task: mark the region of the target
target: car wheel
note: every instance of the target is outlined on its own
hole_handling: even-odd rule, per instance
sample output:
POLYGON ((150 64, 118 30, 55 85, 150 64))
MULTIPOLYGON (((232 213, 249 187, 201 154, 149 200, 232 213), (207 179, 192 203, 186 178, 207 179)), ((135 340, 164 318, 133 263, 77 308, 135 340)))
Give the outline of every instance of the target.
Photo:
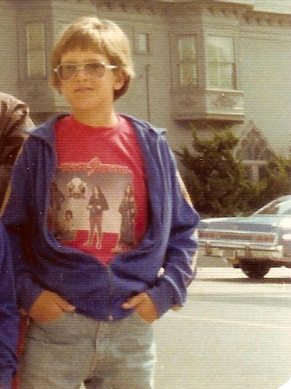
POLYGON ((249 278, 254 279, 260 279, 262 278, 269 272, 270 268, 266 263, 262 262, 257 263, 245 261, 241 263, 241 268, 245 275, 246 274, 249 278))

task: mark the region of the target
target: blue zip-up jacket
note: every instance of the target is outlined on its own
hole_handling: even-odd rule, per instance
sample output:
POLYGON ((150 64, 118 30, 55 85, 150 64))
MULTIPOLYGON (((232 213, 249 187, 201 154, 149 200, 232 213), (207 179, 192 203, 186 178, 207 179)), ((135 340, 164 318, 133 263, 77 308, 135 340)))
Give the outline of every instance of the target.
POLYGON ((11 255, 8 238, 2 224, 0 222, 0 389, 7 389, 11 388, 12 378, 16 370, 17 365, 16 352, 16 348, 18 337, 18 333, 19 317, 16 303, 15 286, 11 255))
POLYGON ((11 235, 11 241, 16 253, 17 293, 20 306, 28 311, 35 300, 45 288, 58 294, 76 307, 77 312, 101 320, 115 320, 125 317, 129 313, 120 306, 130 297, 144 291, 151 297, 160 316, 173 306, 182 306, 186 298, 186 289, 193 277, 192 262, 197 246, 194 231, 199 219, 198 214, 185 199, 180 188, 175 161, 163 135, 164 131, 155 129, 147 123, 128 116, 136 132, 138 141, 144 156, 150 203, 150 222, 143 240, 137 248, 129 252, 117 256, 106 267, 90 255, 75 249, 61 245, 47 228, 47 215, 50 199, 50 186, 56 170, 57 162, 55 147, 55 124, 60 115, 34 130, 29 136, 15 165, 12 180, 11 193, 3 217, 4 222, 11 235), (26 246, 29 241, 31 246, 24 250, 29 252, 24 260, 19 250, 21 244, 26 246))

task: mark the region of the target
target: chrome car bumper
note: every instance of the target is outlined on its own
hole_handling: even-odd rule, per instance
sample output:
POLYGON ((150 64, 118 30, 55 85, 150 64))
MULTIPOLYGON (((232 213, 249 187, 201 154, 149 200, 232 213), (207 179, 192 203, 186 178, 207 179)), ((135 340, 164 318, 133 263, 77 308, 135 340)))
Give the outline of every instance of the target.
POLYGON ((282 259, 284 255, 282 245, 267 245, 259 244, 239 242, 235 242, 207 241, 199 241, 199 252, 207 256, 220 256, 226 258, 234 258, 241 259, 245 258, 249 259, 253 258, 278 259, 282 259))

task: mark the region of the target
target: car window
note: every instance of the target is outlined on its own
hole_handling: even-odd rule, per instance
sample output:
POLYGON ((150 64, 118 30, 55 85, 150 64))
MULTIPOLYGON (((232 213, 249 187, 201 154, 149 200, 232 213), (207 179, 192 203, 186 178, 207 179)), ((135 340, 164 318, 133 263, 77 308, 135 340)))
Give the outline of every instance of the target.
POLYGON ((275 200, 262 208, 255 212, 255 214, 266 215, 283 215, 283 214, 287 215, 291 215, 291 201, 289 200, 290 201, 275 200))
POLYGON ((262 209, 256 212, 256 214, 263 214, 270 215, 274 215, 278 214, 279 208, 278 206, 272 206, 274 205, 266 207, 265 207, 262 209))

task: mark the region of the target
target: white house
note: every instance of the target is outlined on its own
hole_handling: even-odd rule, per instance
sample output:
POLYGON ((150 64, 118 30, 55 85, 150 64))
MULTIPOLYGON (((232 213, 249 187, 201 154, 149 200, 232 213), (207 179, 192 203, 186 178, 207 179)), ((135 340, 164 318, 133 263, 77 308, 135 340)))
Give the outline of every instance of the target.
POLYGON ((114 20, 127 32, 131 41, 136 71, 136 77, 127 95, 118 102, 118 109, 152 122, 168 129, 168 138, 174 150, 191 143, 191 131, 188 126, 194 126, 201 135, 207 136, 209 125, 219 129, 231 126, 240 138, 237 154, 249 167, 254 178, 259 178, 260 168, 273 152, 287 156, 290 152, 291 114, 291 0, 235 0, 231 1, 209 0, 20 0, 0 0, 1 23, 0 28, 0 88, 3 92, 10 93, 26 101, 36 122, 42 121, 53 114, 67 109, 64 99, 49 87, 49 58, 52 45, 62 28, 79 16, 93 15, 114 20))

